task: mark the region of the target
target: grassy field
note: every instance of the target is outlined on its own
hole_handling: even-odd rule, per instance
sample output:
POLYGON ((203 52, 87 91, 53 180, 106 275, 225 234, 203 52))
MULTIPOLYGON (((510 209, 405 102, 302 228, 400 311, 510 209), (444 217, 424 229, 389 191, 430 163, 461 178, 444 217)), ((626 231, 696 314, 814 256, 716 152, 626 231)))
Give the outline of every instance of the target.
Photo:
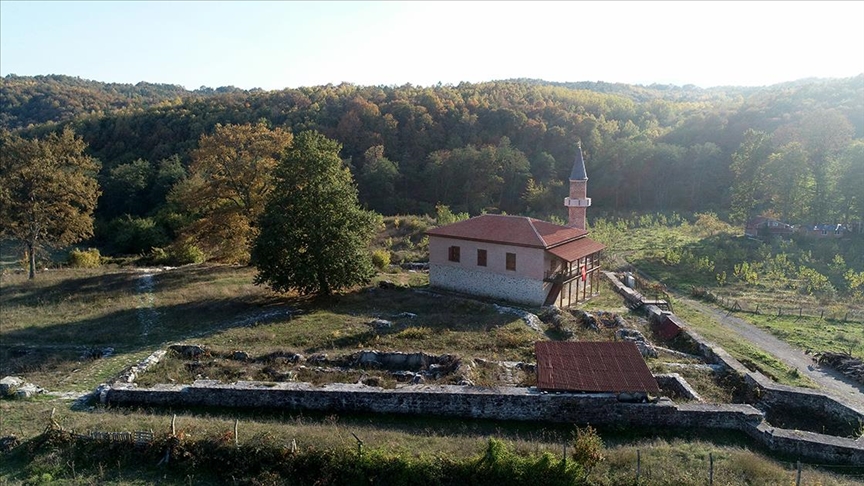
MULTIPOLYGON (((109 267, 95 270, 64 269, 41 272, 34 282, 19 274, 3 273, 0 297, 0 373, 16 373, 48 389, 87 391, 168 342, 182 341, 203 344, 220 353, 241 350, 255 356, 279 351, 338 356, 364 349, 449 353, 492 360, 532 360, 533 341, 557 336, 532 330, 520 318, 479 302, 422 292, 427 280, 423 273, 397 271, 376 277, 404 287, 383 290, 375 284, 326 299, 276 295, 251 284, 252 268, 204 265, 162 270, 109 267), (86 359, 88 350, 114 348, 110 358, 86 359), (392 327, 376 331, 369 323, 373 319, 390 319, 392 327)), ((553 425, 443 419, 353 415, 345 416, 221 410, 169 410, 90 407, 72 410, 67 402, 43 396, 29 401, 0 400, 0 436, 13 434, 27 441, 44 430, 52 409, 64 429, 115 431, 150 430, 164 434, 174 413, 178 414, 178 428, 187 440, 218 440, 231 431, 235 419, 241 420, 241 443, 271 447, 295 440, 301 446, 349 451, 357 447, 352 432, 363 439, 367 447, 398 458, 445 457, 468 459, 482 456, 489 437, 501 437, 518 456, 537 457, 545 452, 558 454, 573 428, 553 425)), ((709 451, 715 458, 715 484, 788 484, 794 476, 789 467, 748 451, 746 437, 713 432, 709 442, 696 437, 698 432, 612 429, 599 431, 607 444, 606 459, 596 467, 584 484, 613 485, 633 481, 636 449, 642 453, 642 484, 704 484, 709 451)), ((156 481, 179 484, 205 484, 216 479, 198 471, 174 472, 120 459, 82 463, 58 453, 37 453, 27 457, 16 456, 0 465, 0 484, 60 480, 70 484, 144 484, 156 481)), ((702 395, 717 401, 732 400, 728 391, 702 371, 683 371, 702 395)), ((614 310, 640 328, 639 317, 625 313, 620 301, 605 285, 600 296, 585 307, 591 311, 614 310)), ((848 478, 806 470, 814 484, 855 484, 848 478)), ((611 330, 600 334, 577 328, 577 338, 611 339, 611 330)), ((663 370, 665 358, 648 361, 653 370, 663 370)), ((169 376, 173 369, 166 365, 163 376, 169 376)), ((238 373, 233 379, 249 379, 238 373)))
POLYGON ((735 315, 748 321, 770 332, 780 338, 802 349, 818 352, 830 351, 835 352, 843 352, 858 356, 864 356, 864 323, 835 321, 808 317, 765 315, 764 314, 736 313, 735 315))
MULTIPOLYGON (((855 235, 841 240, 823 240, 798 237, 794 240, 761 242, 744 238, 741 228, 731 226, 711 215, 697 215, 688 219, 680 216, 657 214, 596 221, 592 236, 608 244, 607 259, 611 267, 633 265, 654 280, 683 295, 690 295, 693 287, 721 298, 727 309, 738 305, 749 312, 736 312, 737 316, 804 350, 820 351, 843 351, 864 358, 864 289, 858 283, 864 275, 864 238, 855 235), (783 315, 778 317, 778 307, 783 315)), ((677 304, 675 310, 701 333, 718 343, 743 362, 750 364, 785 384, 806 386, 810 384, 773 358, 725 332, 708 318, 677 304)))
MULTIPOLYGON (((233 443, 233 425, 238 419, 238 441, 251 455, 266 450, 282 450, 294 439, 300 451, 356 451, 355 435, 363 440, 365 455, 386 454, 392 461, 430 458, 481 461, 489 437, 497 437, 519 457, 538 457, 545 453, 560 462, 563 443, 572 440, 573 427, 564 425, 385 416, 346 416, 224 411, 192 411, 133 409, 76 412, 59 409, 55 419, 66 429, 113 431, 152 430, 160 436, 168 432, 172 416, 176 412, 176 428, 183 444, 210 439, 216 445, 233 443)), ((569 484, 611 485, 632 484, 635 479, 637 450, 641 457, 641 485, 706 485, 710 453, 714 460, 714 485, 785 485, 794 483, 795 474, 792 462, 777 462, 747 449, 745 437, 732 433, 712 432, 709 441, 698 431, 658 431, 600 429, 605 446, 601 451, 604 458, 587 477, 569 484)), ((102 447, 94 451, 95 460, 84 460, 56 445, 45 450, 38 449, 28 456, 13 455, 0 462, 0 485, 60 481, 64 484, 145 484, 155 481, 165 484, 221 484, 213 470, 190 467, 156 467, 159 455, 102 447)), ((54 402, 10 402, 2 401, 4 418, 20 422, 21 437, 33 423, 44 428, 54 402)), ((801 484, 844 485, 858 484, 853 476, 840 476, 805 466, 801 484)), ((863 471, 847 468, 846 473, 856 474, 863 471)), ((501 484, 510 484, 511 478, 502 478, 501 484)))
POLYGON ((815 383, 805 376, 800 374, 797 370, 786 365, 773 356, 765 352, 741 338, 707 316, 690 308, 683 303, 675 302, 675 313, 686 321, 697 332, 706 338, 720 346, 750 369, 759 371, 779 383, 792 386, 815 387, 815 383))

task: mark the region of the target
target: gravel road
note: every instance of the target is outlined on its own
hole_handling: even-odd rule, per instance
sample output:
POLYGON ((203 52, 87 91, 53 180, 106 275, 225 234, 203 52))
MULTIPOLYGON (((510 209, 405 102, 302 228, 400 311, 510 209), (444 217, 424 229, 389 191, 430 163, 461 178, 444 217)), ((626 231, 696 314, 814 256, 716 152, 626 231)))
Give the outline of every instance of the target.
POLYGON ((726 328, 737 333, 750 342, 816 382, 823 392, 858 410, 864 411, 864 387, 830 368, 820 366, 813 362, 811 356, 755 326, 739 318, 700 302, 678 295, 677 299, 711 317, 726 328))

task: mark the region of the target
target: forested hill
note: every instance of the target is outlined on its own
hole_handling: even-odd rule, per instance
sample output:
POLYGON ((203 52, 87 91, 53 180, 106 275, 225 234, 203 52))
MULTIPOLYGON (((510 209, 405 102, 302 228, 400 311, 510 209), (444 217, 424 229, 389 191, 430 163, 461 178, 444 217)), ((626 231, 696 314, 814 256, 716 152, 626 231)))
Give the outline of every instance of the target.
POLYGON ((608 83, 552 83, 536 80, 514 80, 458 85, 378 87, 343 84, 270 91, 229 88, 186 90, 179 86, 141 83, 134 85, 108 84, 62 76, 9 76, 0 85, 0 128, 13 129, 25 136, 43 135, 70 124, 102 163, 100 178, 103 194, 96 213, 101 222, 123 217, 154 218, 164 209, 170 184, 184 176, 202 134, 212 134, 217 124, 264 124, 296 133, 313 128, 339 141, 359 187, 362 202, 383 213, 429 213, 438 202, 474 214, 484 210, 543 216, 564 214, 561 205, 577 141, 582 141, 589 177, 589 194, 598 210, 742 211, 747 214, 767 210, 796 222, 831 221, 861 217, 861 199, 852 183, 862 170, 864 127, 864 77, 804 80, 759 88, 725 87, 708 89, 659 85, 642 86, 608 83), (770 150, 757 162, 745 153, 748 129, 764 133, 770 150), (735 193, 736 183, 756 178, 761 186, 735 193), (749 198, 754 207, 735 208, 736 199, 749 198))

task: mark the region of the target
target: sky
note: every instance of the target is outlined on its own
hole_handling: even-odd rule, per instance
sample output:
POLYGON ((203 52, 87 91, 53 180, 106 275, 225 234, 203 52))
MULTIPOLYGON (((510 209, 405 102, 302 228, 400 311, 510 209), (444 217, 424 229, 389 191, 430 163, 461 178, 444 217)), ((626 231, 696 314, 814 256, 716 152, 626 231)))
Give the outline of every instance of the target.
POLYGON ((45 2, 0 0, 0 75, 62 74, 106 82, 133 83, 142 82, 178 84, 188 88, 231 86, 269 90, 345 82, 361 85, 428 85, 524 78, 563 82, 598 81, 648 85, 656 83, 701 86, 762 86, 801 79, 850 77, 864 73, 864 1, 820 2, 702 2, 584 2, 430 2, 297 2, 63 1, 45 2))

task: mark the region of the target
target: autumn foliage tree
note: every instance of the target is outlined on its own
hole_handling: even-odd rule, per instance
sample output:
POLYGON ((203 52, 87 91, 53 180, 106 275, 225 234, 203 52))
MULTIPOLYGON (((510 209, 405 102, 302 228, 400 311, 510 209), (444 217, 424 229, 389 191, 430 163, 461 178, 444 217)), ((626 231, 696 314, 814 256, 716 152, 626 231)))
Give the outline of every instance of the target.
POLYGON ((26 139, 17 135, 6 133, 0 134, 0 231, 2 235, 23 242, 28 258, 30 279, 35 278, 36 253, 46 248, 58 248, 75 243, 93 235, 93 214, 100 192, 95 175, 99 168, 99 162, 84 153, 86 145, 72 130, 67 128, 60 133, 54 133, 43 138, 26 139))
POLYGON ((375 232, 376 214, 360 208, 357 191, 348 168, 344 166, 339 156, 341 145, 314 131, 305 131, 296 136, 293 146, 276 168, 274 187, 259 222, 259 233, 252 250, 252 262, 258 270, 255 280, 256 284, 264 284, 279 292, 295 290, 302 294, 330 294, 334 291, 368 281, 374 274, 368 246, 375 232))
POLYGON ((172 198, 198 217, 186 230, 185 236, 191 239, 212 257, 218 260, 230 262, 243 262, 248 260, 250 245, 257 233, 254 225, 263 210, 266 199, 273 186, 272 172, 283 153, 292 144, 292 134, 279 128, 271 129, 260 123, 255 125, 217 125, 213 134, 201 136, 197 150, 192 152, 192 161, 189 178, 174 188, 172 198))

